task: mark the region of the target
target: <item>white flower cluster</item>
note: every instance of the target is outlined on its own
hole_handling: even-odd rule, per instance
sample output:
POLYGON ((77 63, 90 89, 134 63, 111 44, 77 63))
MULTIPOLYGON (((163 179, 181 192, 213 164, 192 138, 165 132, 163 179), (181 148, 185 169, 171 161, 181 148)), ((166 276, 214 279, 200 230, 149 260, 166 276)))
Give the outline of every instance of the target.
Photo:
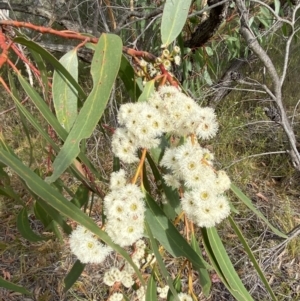
POLYGON ((137 152, 138 148, 152 148, 158 146, 163 133, 169 133, 173 135, 180 136, 190 135, 194 133, 200 139, 207 139, 212 137, 216 134, 218 127, 214 111, 210 108, 202 108, 191 98, 180 92, 176 87, 170 86, 163 86, 156 93, 155 91, 146 102, 128 103, 121 106, 118 115, 118 121, 122 127, 115 130, 112 141, 112 149, 115 155, 121 159, 125 163, 132 163, 138 161, 137 152))
POLYGON ((139 64, 140 69, 136 71, 137 76, 144 78, 143 83, 145 83, 151 79, 155 78, 157 76, 161 75, 161 71, 160 66, 163 65, 166 70, 170 71, 172 67, 172 63, 173 61, 175 65, 179 66, 181 63, 180 48, 176 45, 171 52, 163 45, 162 48, 164 48, 160 56, 156 58, 155 62, 148 62, 143 59, 140 59, 139 64))
POLYGON ((110 247, 106 246, 99 242, 95 235, 80 225, 71 233, 70 237, 69 242, 72 253, 76 255, 79 260, 83 263, 93 263, 98 264, 104 261, 109 254, 112 250, 110 247))
POLYGON ((189 295, 185 293, 179 293, 178 296, 180 301, 193 301, 192 297, 189 295))
POLYGON ((174 188, 178 188, 183 184, 186 189, 181 201, 182 208, 186 213, 189 219, 201 227, 210 227, 214 226, 228 216, 230 212, 229 204, 226 198, 223 194, 230 186, 230 179, 224 171, 215 172, 213 168, 213 154, 206 149, 201 147, 197 142, 192 143, 191 139, 187 139, 186 143, 180 146, 174 148, 170 148, 166 150, 160 164, 170 170, 172 173, 164 176, 166 184, 174 188))
POLYGON ((145 297, 146 290, 147 288, 143 286, 142 286, 137 290, 136 291, 136 296, 138 300, 139 301, 145 301, 146 299, 146 295, 145 297))
POLYGON ((168 294, 169 288, 169 286, 167 285, 163 287, 157 287, 157 292, 159 293, 159 297, 163 299, 166 299, 168 294))
POLYGON ((103 280, 104 283, 109 286, 113 286, 115 284, 113 283, 119 282, 123 284, 126 288, 130 288, 134 283, 134 280, 132 279, 132 275, 125 270, 122 270, 122 271, 115 267, 111 267, 107 272, 105 272, 103 280))
POLYGON ((114 293, 110 296, 109 301, 122 301, 123 299, 123 295, 122 293, 118 293, 116 292, 114 293))
POLYGON ((145 205, 143 200, 144 196, 139 187, 133 184, 126 184, 126 178, 125 171, 121 169, 120 171, 111 174, 110 185, 111 192, 104 197, 104 212, 107 218, 107 221, 105 230, 114 242, 122 247, 130 246, 143 236, 144 230, 144 217, 145 205))
MULTIPOLYGON (((103 281, 106 285, 111 286, 112 286, 117 282, 118 282, 122 283, 124 287, 129 288, 134 284, 133 276, 135 272, 132 266, 127 262, 124 265, 122 270, 119 269, 115 267, 110 268, 109 270, 104 273, 104 276, 103 281)), ((140 267, 140 261, 144 258, 146 245, 145 245, 144 241, 140 240, 138 240, 135 245, 135 251, 132 256, 132 257, 133 262, 138 266, 136 267, 140 267)))

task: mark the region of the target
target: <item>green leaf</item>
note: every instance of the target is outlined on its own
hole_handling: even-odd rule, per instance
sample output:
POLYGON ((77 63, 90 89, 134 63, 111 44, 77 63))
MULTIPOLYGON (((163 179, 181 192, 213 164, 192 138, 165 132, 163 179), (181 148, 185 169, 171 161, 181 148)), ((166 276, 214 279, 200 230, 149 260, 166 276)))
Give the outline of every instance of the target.
POLYGON ((238 236, 239 239, 243 245, 244 248, 248 256, 248 257, 252 262, 259 276, 264 284, 270 295, 273 300, 276 301, 277 299, 272 289, 269 284, 268 280, 266 279, 264 274, 255 258, 255 257, 251 250, 242 233, 240 229, 231 216, 228 217, 229 221, 233 229, 238 236))
POLYGON ((211 47, 206 46, 205 49, 208 56, 213 56, 214 54, 214 53, 211 47))
POLYGON ((151 248, 155 256, 157 262, 160 269, 161 273, 165 279, 169 288, 169 292, 171 292, 172 293, 174 298, 176 301, 180 301, 176 291, 173 285, 172 280, 166 268, 162 258, 158 249, 158 247, 151 230, 151 225, 146 221, 145 220, 145 225, 146 231, 149 237, 151 245, 151 248))
MULTIPOLYGON (((211 288, 211 281, 210 276, 206 268, 200 268, 195 270, 199 271, 198 272, 199 276, 199 282, 201 286, 203 294, 207 297, 209 296, 211 288)), ((191 237, 191 245, 192 247, 199 256, 200 257, 204 260, 196 238, 194 234, 194 232, 191 237)))
POLYGON ((8 281, 7 281, 1 277, 0 278, 0 287, 2 287, 6 289, 11 290, 15 292, 22 293, 20 294, 33 295, 30 292, 21 286, 19 286, 8 281))
POLYGON ((0 167, 0 182, 2 187, 9 186, 10 186, 10 178, 6 171, 4 171, 3 167, 0 167))
POLYGON ((135 79, 135 73, 133 68, 127 59, 123 54, 122 57, 119 71, 118 75, 122 80, 126 89, 130 96, 134 103, 135 103, 141 94, 141 91, 135 79))
POLYGON ((164 136, 160 139, 160 143, 159 146, 155 148, 151 148, 150 152, 151 156, 151 157, 155 163, 156 164, 158 165, 163 156, 164 151, 168 146, 169 148, 169 143, 165 136, 164 136))
POLYGON ((80 276, 83 271, 85 267, 85 264, 81 263, 78 259, 74 264, 70 271, 68 273, 64 280, 64 284, 65 286, 64 291, 67 292, 73 285, 80 276))
POLYGON ((139 270, 125 250, 124 250, 119 246, 113 243, 110 237, 96 225, 94 221, 80 210, 80 209, 70 202, 54 188, 43 180, 14 156, 1 147, 0 150, 0 161, 8 166, 19 176, 24 180, 31 191, 32 191, 41 198, 49 205, 62 214, 78 223, 99 237, 104 242, 125 258, 133 267, 143 286, 145 283, 139 270))
POLYGON ((32 56, 34 61, 38 68, 40 72, 40 75, 42 80, 43 88, 43 92, 45 96, 47 96, 49 91, 49 87, 48 74, 47 68, 45 63, 40 54, 29 48, 29 50, 32 56))
POLYGON ((274 0, 275 8, 275 12, 278 16, 280 9, 280 0, 274 0))
MULTIPOLYGON (((51 126, 62 140, 66 140, 67 136, 67 132, 59 123, 56 118, 50 110, 44 100, 40 96, 29 84, 19 73, 18 78, 22 86, 27 94, 41 113, 46 120, 51 126)), ((23 106, 13 94, 10 94, 19 110, 21 110, 28 120, 41 135, 53 148, 56 152, 60 151, 58 147, 49 136, 37 122, 33 115, 23 106)), ((95 174, 99 180, 105 181, 100 174, 91 163, 83 153, 79 153, 79 158, 93 174, 95 174)), ((78 178, 89 186, 91 185, 91 183, 87 183, 86 178, 79 172, 75 166, 72 166, 72 169, 76 176, 78 178)))
MULTIPOLYGON (((77 92, 75 89, 62 73, 56 69, 53 75, 53 80, 52 91, 54 107, 56 112, 56 116, 59 122, 62 126, 68 132, 70 131, 74 123, 77 116, 77 92)), ((77 83, 78 81, 78 61, 77 52, 75 48, 74 49, 65 54, 59 61, 66 69, 72 76, 77 83)))
POLYGON ((151 95, 155 90, 155 80, 151 80, 147 82, 143 90, 143 91, 138 100, 138 102, 143 102, 148 100, 151 95))
POLYGON ((168 201, 167 204, 163 204, 163 210, 167 217, 171 220, 175 219, 175 217, 180 213, 181 207, 180 209, 180 204, 179 195, 177 191, 166 185, 164 179, 163 179, 161 174, 156 165, 152 159, 152 158, 147 152, 147 159, 150 166, 156 182, 157 188, 163 191, 165 194, 168 201))
POLYGON ((34 205, 34 211, 36 218, 38 218, 43 224, 46 229, 49 226, 53 219, 51 217, 47 212, 41 205, 40 202, 36 201, 34 205))
POLYGON ((191 3, 191 0, 166 0, 162 16, 161 31, 162 42, 164 45, 168 45, 173 42, 180 33, 181 32, 186 21, 191 3))
POLYGON ((40 241, 45 240, 45 239, 35 233, 30 227, 29 221, 28 220, 28 216, 26 208, 23 208, 19 213, 17 219, 17 227, 22 236, 26 239, 32 242, 36 242, 40 241))
POLYGON ((237 300, 242 301, 254 301, 249 293, 244 286, 234 268, 219 236, 215 227, 209 228, 201 228, 202 233, 203 237, 203 241, 207 254, 210 258, 211 262, 219 276, 223 281, 224 284, 230 292, 237 300))
POLYGON ((50 63, 52 64, 55 69, 60 71, 65 77, 75 88, 78 92, 79 96, 84 99, 86 98, 85 92, 83 90, 74 79, 72 76, 52 54, 47 51, 42 47, 36 43, 33 42, 21 37, 14 38, 14 42, 24 45, 38 53, 46 60, 50 63))
POLYGON ((53 162, 53 174, 45 180, 50 183, 55 181, 66 169, 80 153, 79 145, 81 140, 90 136, 102 115, 108 101, 110 94, 112 88, 118 72, 120 64, 122 52, 122 43, 120 38, 116 35, 102 34, 96 48, 91 67, 91 72, 93 79, 93 88, 90 94, 86 100, 76 120, 74 125, 67 138, 61 150, 53 162))
POLYGON ((74 204, 79 208, 80 208, 85 204, 88 202, 89 198, 89 193, 90 191, 85 185, 81 184, 78 188, 73 199, 70 201, 74 204))
POLYGON ((153 271, 149 279, 147 285, 146 296, 146 301, 157 301, 157 290, 155 278, 153 271))
POLYGON ((62 216, 59 211, 55 209, 41 198, 38 198, 37 201, 39 204, 43 209, 63 230, 67 235, 71 234, 72 230, 71 226, 68 225, 65 220, 62 216))
POLYGON ((209 73, 208 72, 206 66, 203 73, 203 77, 205 81, 209 86, 213 85, 213 83, 209 73))
POLYGON ((146 203, 147 207, 145 217, 150 226, 154 236, 161 244, 172 256, 177 257, 182 256, 186 258, 197 268, 205 268, 205 265, 203 261, 195 251, 191 247, 178 231, 171 221, 165 216, 163 212, 157 204, 150 195, 146 193, 146 203))
POLYGON ((63 230, 66 234, 70 234, 72 230, 72 228, 68 225, 57 211, 47 204, 33 192, 28 188, 29 191, 33 196, 36 200, 34 206, 34 211, 36 218, 37 218, 42 222, 44 226, 46 231, 52 231, 59 240, 62 244, 63 242, 63 236, 60 229, 58 227, 59 224, 63 230))
POLYGON ((251 201, 238 187, 233 184, 231 184, 231 190, 246 206, 260 218, 263 220, 274 233, 279 236, 286 239, 288 236, 280 231, 270 224, 270 223, 266 217, 259 211, 254 207, 251 201))
MULTIPOLYGON (((28 122, 25 117, 21 110, 18 108, 17 108, 20 118, 22 125, 24 131, 30 147, 30 151, 29 166, 32 164, 33 160, 33 147, 31 141, 30 135, 30 131, 28 127, 28 122)), ((12 93, 20 102, 17 89, 15 85, 15 78, 14 80, 10 72, 8 70, 8 75, 10 87, 12 93)))

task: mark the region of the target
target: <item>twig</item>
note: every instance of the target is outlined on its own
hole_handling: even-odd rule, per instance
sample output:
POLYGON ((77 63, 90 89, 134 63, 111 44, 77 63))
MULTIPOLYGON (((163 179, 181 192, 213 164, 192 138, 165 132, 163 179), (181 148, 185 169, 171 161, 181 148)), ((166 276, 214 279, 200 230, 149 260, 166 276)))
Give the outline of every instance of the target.
POLYGON ((258 157, 268 155, 279 154, 283 154, 288 152, 286 151, 278 151, 274 152, 269 152, 257 154, 251 155, 240 159, 233 162, 229 165, 223 168, 226 169, 227 169, 237 163, 250 158, 258 157))
POLYGON ((294 122, 294 118, 296 115, 296 111, 298 106, 300 102, 300 99, 299 99, 293 111, 292 119, 291 123, 293 126, 294 122))

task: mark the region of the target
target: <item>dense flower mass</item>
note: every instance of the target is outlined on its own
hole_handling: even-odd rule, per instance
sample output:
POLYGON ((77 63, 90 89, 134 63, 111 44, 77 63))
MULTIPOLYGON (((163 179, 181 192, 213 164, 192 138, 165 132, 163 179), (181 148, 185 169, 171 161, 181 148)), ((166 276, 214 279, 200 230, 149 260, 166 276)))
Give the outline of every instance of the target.
POLYGON ((218 127, 214 111, 210 108, 202 108, 191 98, 180 92, 177 88, 170 86, 163 86, 156 93, 155 91, 146 102, 128 103, 121 106, 118 115, 118 120, 121 127, 116 130, 113 136, 112 143, 112 149, 115 155, 121 159, 125 163, 131 163, 139 161, 136 152, 140 148, 150 148, 157 147, 160 142, 160 138, 164 133, 168 133, 178 136, 185 136, 195 133, 199 139, 207 139, 212 137, 216 134, 218 127))
POLYGON ((98 240, 92 233, 80 225, 71 233, 70 237, 69 242, 72 253, 75 254, 82 263, 95 263, 97 264, 103 262, 112 250, 110 247, 104 245, 100 242, 98 240))
MULTIPOLYGON (((217 133, 218 127, 214 110, 208 107, 202 108, 191 98, 179 91, 175 86, 163 86, 153 93, 146 102, 128 103, 121 106, 118 115, 118 120, 121 127, 116 130, 113 136, 112 143, 113 152, 125 163, 139 162, 136 151, 140 148, 150 148, 157 147, 160 143, 162 135, 167 134, 177 137, 187 137, 184 143, 176 147, 167 148, 160 163, 169 172, 164 177, 165 183, 175 189, 183 187, 185 192, 181 201, 182 208, 193 222, 202 227, 210 227, 214 226, 228 216, 230 212, 229 204, 223 193, 230 187, 230 180, 224 171, 215 171, 213 167, 214 155, 207 149, 201 147, 196 139, 191 139, 192 134, 196 138, 204 140, 214 137, 217 133)), ((125 199, 125 191, 118 189, 116 193, 112 192, 107 198, 106 203, 112 207, 106 212, 111 216, 117 216, 116 210, 121 218, 125 209, 121 206, 122 201, 111 201, 119 199, 121 194, 125 199)), ((134 241, 135 237, 127 242, 117 239, 117 234, 123 223, 119 226, 116 221, 112 224, 108 223, 108 233, 113 236, 115 241, 122 245, 128 245, 130 241, 134 241)), ((133 237, 135 236, 136 228, 130 228, 133 237)), ((120 179, 111 181, 123 183, 120 179)), ((164 55, 168 55, 166 50, 164 55)))
MULTIPOLYGON (((103 280, 104 283, 109 286, 113 286, 116 282, 122 283, 123 287, 129 288, 133 286, 134 284, 133 276, 135 272, 132 266, 127 262, 122 266, 122 269, 118 269, 117 267, 112 267, 107 271, 105 272, 103 280)), ((140 267, 140 263, 143 258, 144 258, 146 245, 145 245, 144 241, 140 240, 138 240, 135 244, 135 251, 132 255, 132 259, 134 263, 135 263, 137 267, 140 267)))
MULTIPOLYGON (((161 136, 165 133, 180 137, 194 135, 200 139, 206 139, 216 136, 218 126, 213 109, 209 108, 201 108, 194 100, 182 93, 177 88, 170 86, 163 86, 149 98, 146 102, 125 104, 121 106, 118 116, 118 120, 121 127, 117 129, 113 137, 112 146, 114 153, 125 163, 130 163, 138 161, 137 152, 138 148, 151 148, 159 145, 161 136)), ((166 184, 176 189, 183 185, 185 192, 181 204, 183 209, 191 220, 201 227, 213 227, 229 215, 230 208, 224 193, 230 186, 230 180, 224 171, 216 172, 213 168, 213 154, 208 150, 200 146, 197 142, 187 138, 185 143, 177 147, 166 149, 160 164, 171 172, 163 176, 166 184)), ((120 201, 114 203, 110 211, 117 210, 120 215, 124 215, 120 201)), ((116 224, 108 226, 108 230, 115 236, 114 231, 119 230, 116 224)), ((111 199, 115 199, 113 192, 108 198, 110 204, 112 204, 111 199)), ((125 195, 119 189, 117 194, 125 195)), ((135 229, 130 228, 131 233, 135 233, 135 229)), ((116 212, 110 215, 115 216, 116 212)))
POLYGON ((193 143, 189 138, 186 143, 177 147, 167 149, 160 163, 162 167, 166 167, 171 173, 164 176, 166 184, 176 189, 183 184, 186 190, 182 198, 181 203, 182 208, 186 213, 189 219, 201 227, 210 227, 214 226, 228 216, 230 212, 229 204, 226 198, 223 194, 230 186, 230 180, 224 171, 215 172, 213 168, 213 155, 206 149, 201 147, 197 142, 193 143))
POLYGON ((143 236, 144 213, 145 209, 143 198, 144 196, 139 187, 133 184, 126 184, 125 171, 121 169, 120 171, 111 174, 110 187, 111 191, 104 199, 104 212, 107 218, 107 221, 105 230, 115 243, 123 247, 132 245, 134 243, 143 236))

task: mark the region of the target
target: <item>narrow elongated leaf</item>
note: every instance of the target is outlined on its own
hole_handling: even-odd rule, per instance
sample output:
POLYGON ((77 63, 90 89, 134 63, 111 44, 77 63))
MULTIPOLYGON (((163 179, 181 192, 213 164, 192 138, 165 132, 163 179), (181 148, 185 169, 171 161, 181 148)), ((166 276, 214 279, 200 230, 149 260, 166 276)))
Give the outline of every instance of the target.
MULTIPOLYGON (((206 297, 208 297, 210 293, 212 283, 211 282, 210 276, 206 268, 199 268, 201 269, 197 269, 199 274, 199 281, 203 292, 206 297)), ((196 238, 194 234, 194 232, 191 237, 191 245, 192 247, 199 256, 203 258, 202 255, 202 253, 200 249, 196 238)))
POLYGON ((135 75, 133 67, 131 65, 127 59, 123 54, 122 57, 119 71, 118 75, 122 80, 126 89, 126 90, 129 94, 133 102, 136 102, 139 97, 141 93, 141 90, 135 79, 135 75))
POLYGON ((277 235, 283 238, 288 238, 288 236, 280 231, 270 224, 270 223, 266 217, 259 211, 254 207, 251 201, 236 185, 232 184, 231 185, 231 189, 238 198, 252 211, 267 224, 270 229, 277 235))
POLYGON ((90 190, 84 185, 83 184, 79 186, 76 192, 74 198, 70 201, 74 204, 79 208, 83 207, 82 206, 88 202, 89 198, 89 194, 90 190))
POLYGON ((83 99, 87 98, 86 97, 85 93, 78 83, 77 83, 71 75, 65 68, 52 54, 47 51, 42 47, 36 43, 26 39, 22 37, 18 37, 14 39, 14 42, 24 45, 38 53, 46 60, 50 63, 52 64, 55 69, 60 71, 66 78, 75 88, 78 92, 79 96, 83 99))
POLYGON ((145 86, 142 93, 139 98, 138 101, 139 102, 143 102, 148 100, 148 99, 154 91, 155 89, 155 81, 153 80, 149 81, 148 81, 145 86))
MULTIPOLYGON (((36 218, 37 218, 42 222, 44 226, 46 231, 52 231, 55 235, 60 241, 62 244, 63 242, 63 237, 61 232, 59 228, 58 227, 59 223, 56 222, 48 213, 43 207, 41 204, 42 200, 39 198, 37 199, 34 206, 34 211, 36 218)), ((62 222, 62 227, 66 234, 68 232, 64 229, 69 229, 68 234, 70 234, 72 230, 70 226, 68 225, 61 218, 62 222)), ((52 207, 48 205, 52 211, 56 211, 52 207)))
POLYGON ((117 252, 123 256, 133 267, 143 286, 145 283, 139 270, 133 262, 129 255, 119 246, 113 243, 110 237, 96 225, 94 221, 80 210, 80 209, 70 202, 64 197, 54 188, 43 180, 14 156, 8 152, 4 148, 0 148, 0 161, 10 167, 19 176, 24 180, 31 191, 32 191, 41 198, 48 204, 62 214, 71 219, 77 222, 100 238, 104 242, 117 252))
POLYGON ((11 282, 7 281, 1 277, 0 278, 0 287, 2 287, 6 289, 11 290, 15 292, 21 293, 22 294, 31 295, 31 293, 27 290, 21 286, 16 285, 11 282))
POLYGON ((34 205, 34 211, 36 218, 38 218, 43 224, 46 229, 52 221, 53 220, 49 214, 46 211, 40 204, 40 202, 36 201, 34 205))
POLYGON ((224 284, 235 298, 240 301, 254 301, 242 282, 235 270, 229 258, 215 227, 209 228, 203 228, 201 229, 203 236, 203 242, 208 255, 210 258, 212 263, 221 279, 222 279, 224 284))
MULTIPOLYGON (((54 107, 56 112, 56 116, 59 122, 62 126, 68 132, 70 131, 74 123, 77 116, 77 92, 75 89, 62 73, 58 70, 55 70, 53 77, 52 91, 54 107)), ((77 52, 75 48, 64 55, 59 61, 66 69, 72 76, 77 83, 78 81, 78 61, 77 52)))
POLYGON ((168 219, 160 208, 150 195, 146 193, 146 203, 147 207, 145 215, 147 221, 153 232, 154 236, 169 253, 176 257, 182 256, 186 258, 197 268, 205 268, 205 265, 203 261, 182 236, 178 231, 174 225, 168 219))
POLYGON ((29 48, 29 49, 34 61, 36 64, 40 72, 41 78, 43 85, 43 92, 45 96, 48 95, 50 85, 49 84, 48 77, 48 73, 46 65, 40 54, 29 48))
POLYGON ((44 238, 36 234, 30 227, 29 221, 28 220, 28 216, 26 208, 23 208, 19 213, 17 219, 17 227, 22 236, 26 239, 32 242, 36 242, 44 240, 44 238))
POLYGON ((38 198, 37 201, 39 204, 43 209, 63 230, 67 235, 71 234, 72 230, 71 226, 68 225, 65 220, 59 212, 41 198, 38 198))
MULTIPOLYGON (((40 96, 29 84, 19 73, 18 78, 22 86, 27 94, 31 99, 39 110, 46 120, 56 132, 62 140, 66 140, 67 136, 66 130, 61 126, 56 118, 47 106, 44 100, 40 96)), ((16 106, 21 110, 26 117, 42 136, 53 148, 56 152, 60 151, 58 147, 49 136, 37 122, 31 113, 19 102, 17 98, 16 99, 12 93, 11 96, 15 102, 16 106)), ((98 171, 95 168, 83 153, 79 153, 79 158, 96 177, 100 180, 105 181, 98 171)), ((77 177, 86 183, 86 180, 74 165, 73 170, 77 177)))
POLYGON ((163 204, 163 210, 166 215, 170 220, 174 220, 176 216, 180 213, 180 203, 179 196, 178 192, 174 190, 170 187, 166 185, 164 180, 161 175, 156 165, 152 159, 152 158, 147 152, 147 159, 151 168, 153 174, 158 188, 159 189, 163 190, 165 194, 168 201, 167 204, 163 204))
POLYGON ((180 33, 181 32, 186 21, 191 3, 191 0, 166 0, 163 12, 161 27, 161 32, 162 42, 164 45, 168 45, 173 42, 180 33))
POLYGON ((173 285, 172 280, 166 268, 162 258, 158 249, 158 247, 151 230, 151 225, 147 223, 147 220, 145 223, 145 227, 151 243, 151 247, 154 254, 159 267, 162 274, 166 281, 173 296, 176 301, 179 301, 179 298, 175 289, 173 285))
POLYGON ((155 279, 154 275, 153 271, 149 279, 147 284, 146 297, 146 301, 157 301, 157 288, 155 279))
MULTIPOLYGON (((32 164, 33 160, 33 147, 31 141, 29 128, 28 130, 28 122, 25 117, 21 110, 18 109, 20 108, 17 108, 24 131, 28 141, 28 143, 30 147, 30 153, 29 166, 32 164)), ((11 91, 15 98, 16 97, 19 101, 19 97, 17 89, 15 85, 15 81, 12 77, 11 73, 8 70, 8 75, 10 86, 11 91)))
POLYGON ((269 284, 269 283, 259 265, 255 258, 255 257, 251 250, 242 233, 240 229, 231 216, 229 216, 229 220, 232 227, 236 234, 238 235, 239 239, 243 245, 244 248, 248 256, 248 257, 252 262, 259 276, 264 284, 270 295, 272 299, 272 300, 276 301, 277 299, 272 289, 269 284))
POLYGON ((61 150, 53 163, 54 170, 52 175, 46 179, 49 183, 54 182, 66 169, 80 153, 79 145, 81 140, 90 136, 102 115, 106 106, 108 99, 119 69, 122 52, 122 43, 120 38, 115 35, 102 34, 96 48, 91 67, 91 72, 93 79, 93 88, 90 94, 86 100, 76 120, 74 125, 67 138, 61 150))
POLYGON ((85 267, 85 264, 81 263, 78 259, 74 264, 70 271, 68 273, 64 280, 65 287, 64 290, 65 292, 69 290, 80 276, 83 271, 85 267))

